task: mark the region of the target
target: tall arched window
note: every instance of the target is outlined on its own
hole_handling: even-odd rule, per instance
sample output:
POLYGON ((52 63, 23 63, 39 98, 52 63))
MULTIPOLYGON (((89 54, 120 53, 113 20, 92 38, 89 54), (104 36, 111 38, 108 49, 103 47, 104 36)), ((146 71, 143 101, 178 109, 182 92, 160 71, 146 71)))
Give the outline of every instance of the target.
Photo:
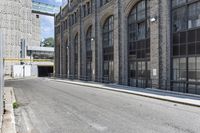
POLYGON ((68 67, 69 59, 68 61, 69 53, 69 47, 68 40, 66 40, 66 64, 65 65, 66 69, 66 73, 65 77, 68 78, 68 67))
POLYGON ((114 37, 114 23, 113 18, 115 17, 111 16, 107 18, 103 26, 102 38, 103 42, 102 40, 103 46, 103 77, 105 82, 113 82, 114 80, 114 75, 113 58, 113 53, 114 49, 113 51, 114 37))
POLYGON ((172 0, 172 37, 173 35, 172 42, 172 52, 173 68, 172 72, 173 74, 172 78, 173 90, 176 91, 184 92, 189 93, 200 94, 200 1, 198 0, 181 0, 183 1, 172 0))
POLYGON ((92 26, 90 26, 87 31, 86 36, 86 78, 87 80, 91 80, 92 78, 92 50, 91 46, 92 32, 92 26))
POLYGON ((136 4, 133 8, 129 14, 128 19, 128 65, 128 69, 129 85, 133 86, 142 87, 147 87, 150 79, 150 47, 149 20, 149 1, 151 0, 142 0, 136 4))
POLYGON ((74 39, 74 78, 77 79, 78 77, 78 33, 77 33, 74 39))

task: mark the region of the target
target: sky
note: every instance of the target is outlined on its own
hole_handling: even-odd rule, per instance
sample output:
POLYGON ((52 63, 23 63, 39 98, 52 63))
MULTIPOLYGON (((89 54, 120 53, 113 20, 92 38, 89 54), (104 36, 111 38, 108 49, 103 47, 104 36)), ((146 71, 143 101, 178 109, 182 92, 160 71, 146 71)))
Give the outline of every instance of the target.
POLYGON ((40 22, 41 36, 40 35, 41 39, 42 40, 49 37, 54 37, 54 18, 49 16, 40 15, 40 22))
POLYGON ((35 1, 49 4, 59 6, 62 4, 62 0, 33 0, 35 1))
MULTIPOLYGON (((40 16, 40 24, 41 28, 40 26, 41 30, 41 40, 42 40, 49 37, 54 37, 54 18, 49 16, 41 15, 40 16)), ((61 6, 62 4, 62 0, 36 0, 34 1, 50 4, 50 5, 61 6)))

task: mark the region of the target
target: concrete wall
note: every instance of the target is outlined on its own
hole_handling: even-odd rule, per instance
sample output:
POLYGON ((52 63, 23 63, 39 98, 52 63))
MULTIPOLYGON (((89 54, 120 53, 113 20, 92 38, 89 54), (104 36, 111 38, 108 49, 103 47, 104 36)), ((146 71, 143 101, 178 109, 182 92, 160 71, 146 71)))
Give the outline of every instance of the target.
MULTIPOLYGON (((39 46, 40 44, 39 40, 40 40, 39 36, 40 34, 39 19, 35 18, 35 14, 32 14, 32 1, 30 0, 1 0, 0 5, 0 13, 1 17, 0 22, 0 28, 5 38, 4 37, 5 43, 5 50, 4 48, 5 54, 5 58, 16 58, 16 59, 20 58, 20 41, 21 39, 25 39, 25 41, 26 45, 30 45, 39 46)), ((20 63, 16 61, 14 62, 5 62, 5 74, 10 76, 11 72, 11 66, 15 64, 19 64, 20 63)))

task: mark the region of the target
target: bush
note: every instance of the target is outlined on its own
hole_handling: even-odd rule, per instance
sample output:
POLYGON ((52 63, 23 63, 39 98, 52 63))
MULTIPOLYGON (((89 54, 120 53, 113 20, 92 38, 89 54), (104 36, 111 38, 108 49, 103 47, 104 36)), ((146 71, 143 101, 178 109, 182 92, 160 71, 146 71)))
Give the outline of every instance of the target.
POLYGON ((13 104, 13 108, 16 109, 19 107, 19 103, 15 102, 13 104))

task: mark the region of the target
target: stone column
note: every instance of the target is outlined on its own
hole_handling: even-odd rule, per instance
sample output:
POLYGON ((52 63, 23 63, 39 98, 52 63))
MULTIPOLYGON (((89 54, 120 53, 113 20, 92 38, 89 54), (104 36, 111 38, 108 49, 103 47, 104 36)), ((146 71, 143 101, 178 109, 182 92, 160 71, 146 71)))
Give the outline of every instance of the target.
POLYGON ((120 10, 122 14, 121 15, 121 21, 120 19, 121 25, 121 42, 120 46, 121 44, 120 48, 121 52, 120 58, 121 56, 120 61, 120 69, 121 77, 120 75, 121 80, 121 84, 124 85, 128 85, 128 40, 127 31, 128 33, 127 28, 128 28, 127 25, 127 19, 128 15, 127 17, 128 13, 127 15, 125 11, 124 13, 125 8, 124 10, 125 6, 121 6, 121 9, 120 10))
POLYGON ((95 66, 96 60, 95 56, 96 54, 96 41, 97 37, 96 36, 96 31, 95 33, 96 29, 96 11, 97 7, 96 9, 97 4, 95 3, 98 3, 94 0, 93 0, 92 7, 92 14, 93 12, 92 19, 93 17, 92 22, 92 33, 91 37, 94 39, 91 41, 92 57, 92 80, 95 81, 96 75, 96 64, 95 66))
MULTIPOLYGON (((96 64, 95 66, 96 62, 96 57, 95 59, 96 55, 95 57, 96 53, 96 41, 97 37, 95 32, 96 30, 96 28, 95 23, 96 25, 95 21, 96 23, 95 19, 92 19, 92 35, 91 35, 93 39, 91 42, 92 54, 92 80, 95 81, 96 75, 96 64)), ((95 9, 94 5, 95 7, 95 2, 93 2, 93 8, 94 6, 93 10, 94 16, 93 14, 92 18, 96 18, 95 9)))
POLYGON ((114 9, 114 82, 119 83, 119 54, 120 50, 119 48, 119 44, 121 44, 121 40, 120 36, 121 32, 120 34, 121 27, 118 27, 122 25, 121 24, 120 20, 121 16, 118 15, 120 15, 119 12, 120 9, 119 9, 121 5, 118 4, 121 3, 120 0, 116 0, 115 2, 114 9))
POLYGON ((103 55, 102 51, 103 53, 102 40, 102 28, 100 22, 99 13, 98 15, 98 10, 99 0, 96 0, 96 6, 95 21, 96 21, 95 24, 95 38, 96 36, 95 42, 96 46, 95 44, 96 48, 95 47, 96 52, 95 57, 96 63, 95 61, 96 65, 95 63, 96 67, 95 68, 96 70, 96 79, 97 81, 101 81, 103 77, 103 62, 102 57, 103 59, 103 55))
POLYGON ((83 10, 84 9, 80 8, 81 11, 80 16, 81 14, 80 20, 81 18, 80 23, 80 42, 81 54, 80 58, 81 62, 80 61, 81 66, 80 64, 81 74, 81 78, 85 79, 86 77, 86 40, 85 36, 87 36, 84 34, 87 34, 83 31, 85 31, 84 28, 85 28, 83 22, 82 17, 83 19, 83 10))
POLYGON ((66 63, 67 59, 67 47, 66 44, 67 44, 66 40, 67 42, 66 37, 66 32, 64 35, 62 49, 62 72, 63 78, 66 78, 67 77, 66 73, 67 75, 67 65, 66 67, 67 61, 66 63))
POLYGON ((170 58, 170 30, 171 32, 170 23, 170 1, 161 1, 160 16, 160 50, 161 48, 160 57, 160 88, 162 89, 166 89, 170 90, 170 65, 171 67, 170 58))
POLYGON ((150 53, 151 57, 150 61, 151 67, 151 75, 152 83, 152 87, 158 88, 159 86, 159 55, 160 57, 159 52, 159 21, 160 21, 159 16, 159 1, 161 0, 151 0, 150 3, 150 18, 156 18, 156 21, 150 22, 150 53))
MULTIPOLYGON (((69 53, 68 52, 69 58, 69 77, 72 78, 74 77, 74 68, 75 70, 74 65, 74 44, 73 46, 74 41, 71 34, 69 34, 68 42, 69 44, 67 45, 69 45, 68 49, 69 53)), ((69 33, 72 33, 72 31, 70 27, 69 28, 69 33)))

